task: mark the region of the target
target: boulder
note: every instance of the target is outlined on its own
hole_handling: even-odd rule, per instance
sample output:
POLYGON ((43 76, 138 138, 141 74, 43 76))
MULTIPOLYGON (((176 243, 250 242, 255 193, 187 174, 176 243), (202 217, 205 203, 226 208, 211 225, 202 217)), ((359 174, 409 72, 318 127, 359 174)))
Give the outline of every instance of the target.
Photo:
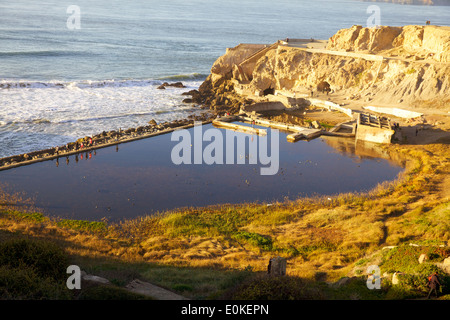
POLYGON ((403 273, 399 272, 395 272, 392 277, 392 283, 393 285, 397 285, 400 284, 399 274, 400 275, 403 273))
POLYGON ((164 83, 157 87, 157 89, 166 89, 166 87, 172 87, 181 88, 185 88, 185 87, 182 82, 178 82, 172 83, 164 82, 164 83))
POLYGON ((428 258, 426 254, 422 254, 420 255, 418 260, 419 264, 422 264, 425 260, 429 259, 428 258))
POLYGON ((168 85, 170 86, 178 88, 185 88, 185 87, 182 82, 178 82, 174 83, 168 85))
POLYGON ((450 256, 445 259, 444 260, 442 264, 442 268, 446 273, 450 274, 450 256))
POLYGON ((182 95, 188 95, 193 96, 199 94, 199 91, 194 89, 186 92, 183 92, 182 95))
POLYGON ((153 119, 148 122, 148 123, 153 126, 156 126, 157 124, 157 122, 153 119))

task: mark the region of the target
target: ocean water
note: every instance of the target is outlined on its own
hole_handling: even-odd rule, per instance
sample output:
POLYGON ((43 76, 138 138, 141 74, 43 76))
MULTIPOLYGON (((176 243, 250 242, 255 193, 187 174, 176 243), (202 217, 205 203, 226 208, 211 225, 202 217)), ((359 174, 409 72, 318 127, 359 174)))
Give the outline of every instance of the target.
POLYGON ((229 48, 241 43, 271 43, 284 38, 306 38, 327 39, 340 29, 357 24, 365 26, 371 14, 366 9, 375 4, 380 8, 380 25, 394 25, 423 24, 429 19, 433 24, 449 25, 450 11, 447 7, 419 6, 407 6, 384 3, 371 3, 353 0, 282 0, 278 1, 260 0, 223 1, 209 0, 155 0, 41 1, 0 1, 0 157, 61 145, 81 137, 109 130, 140 126, 153 119, 159 122, 182 118, 193 112, 201 112, 198 107, 182 103, 182 92, 198 87, 208 74, 212 63, 229 48), (160 90, 155 89, 164 81, 182 81, 188 88, 160 90), (67 10, 75 6, 79 11, 67 10))

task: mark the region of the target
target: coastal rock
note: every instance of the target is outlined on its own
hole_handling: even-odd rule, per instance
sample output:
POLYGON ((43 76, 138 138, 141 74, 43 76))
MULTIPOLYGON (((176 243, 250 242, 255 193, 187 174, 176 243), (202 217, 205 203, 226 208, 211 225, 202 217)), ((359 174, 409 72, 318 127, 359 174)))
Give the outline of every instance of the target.
POLYGON ((425 104, 434 108, 441 108, 450 102, 450 97, 445 93, 450 91, 450 64, 433 62, 450 62, 450 28, 434 26, 419 26, 364 28, 358 25, 339 31, 329 39, 324 52, 310 52, 294 47, 286 46, 278 42, 270 46, 264 45, 257 51, 253 46, 253 52, 243 45, 230 49, 214 63, 211 73, 200 87, 198 95, 193 98, 194 102, 216 111, 229 110, 233 113, 238 112, 246 99, 264 101, 280 92, 303 92, 309 96, 313 88, 317 89, 319 83, 328 83, 326 89, 314 93, 314 97, 318 94, 331 93, 335 95, 344 94, 354 100, 364 99, 374 104, 392 104, 393 100, 400 106, 413 107, 425 104), (336 52, 330 55, 327 50, 336 52))
POLYGON ((148 122, 150 124, 148 125, 156 126, 157 124, 157 122, 153 119, 148 122))
POLYGON ((157 89, 166 89, 166 87, 172 87, 181 88, 185 88, 185 87, 182 82, 178 82, 172 83, 164 82, 164 83, 157 87, 157 89))
POLYGON ((213 82, 217 82, 217 79, 224 77, 230 79, 232 75, 233 70, 233 66, 240 64, 242 62, 257 52, 265 47, 265 45, 255 44, 240 44, 233 48, 227 48, 226 53, 215 61, 211 69, 211 73, 214 77, 213 82))
POLYGON ((174 83, 167 85, 170 86, 178 88, 185 88, 185 87, 182 82, 178 82, 174 83))
POLYGON ((187 92, 183 92, 182 95, 187 95, 194 96, 199 94, 199 91, 194 89, 187 92))
POLYGON ((339 30, 336 34, 331 37, 327 45, 328 50, 360 52, 382 53, 389 54, 386 50, 394 50, 390 53, 398 56, 409 57, 429 58, 436 61, 443 62, 450 62, 450 27, 409 25, 409 26, 400 27, 382 26, 378 28, 364 28, 361 26, 354 26, 348 29, 339 30))
POLYGON ((356 51, 372 51, 372 52, 390 49, 392 48, 394 39, 402 32, 402 28, 400 27, 381 26, 376 28, 364 28, 358 25, 350 28, 340 30, 334 35, 330 39, 327 46, 327 50, 356 51))

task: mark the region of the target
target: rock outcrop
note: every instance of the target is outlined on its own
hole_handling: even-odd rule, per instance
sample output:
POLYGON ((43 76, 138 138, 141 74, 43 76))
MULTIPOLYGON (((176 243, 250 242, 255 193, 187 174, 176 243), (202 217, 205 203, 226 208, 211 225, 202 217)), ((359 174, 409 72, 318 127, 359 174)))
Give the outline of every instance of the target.
POLYGON ((450 27, 418 26, 367 28, 355 26, 347 29, 339 30, 322 49, 311 50, 306 46, 302 47, 291 45, 286 41, 280 41, 270 46, 241 45, 229 50, 213 64, 210 75, 200 87, 196 99, 196 103, 203 103, 211 109, 237 111, 240 105, 251 102, 279 92, 291 92, 308 94, 317 89, 318 84, 327 82, 332 93, 366 101, 393 104, 410 107, 429 107, 438 108, 450 104, 450 27))
POLYGON ((364 28, 361 26, 354 26, 348 29, 342 29, 329 39, 327 50, 349 51, 380 54, 393 55, 405 58, 413 56, 419 59, 423 59, 428 58, 440 62, 450 62, 450 27, 429 26, 425 26, 409 25, 411 26, 397 27, 381 26, 377 28, 364 28))

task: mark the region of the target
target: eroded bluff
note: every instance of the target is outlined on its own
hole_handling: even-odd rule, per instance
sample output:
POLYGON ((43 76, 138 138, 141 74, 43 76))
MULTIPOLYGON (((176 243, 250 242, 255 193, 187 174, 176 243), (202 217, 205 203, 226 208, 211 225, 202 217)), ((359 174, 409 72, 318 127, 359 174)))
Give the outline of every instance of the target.
POLYGON ((365 28, 357 26, 339 31, 324 43, 322 47, 292 45, 289 39, 268 45, 240 44, 234 48, 227 49, 226 53, 217 59, 211 69, 211 73, 193 96, 194 101, 218 112, 227 111, 236 112, 244 104, 263 99, 265 95, 286 92, 307 93, 316 90, 318 84, 325 81, 330 85, 331 92, 355 99, 383 103, 392 103, 414 107, 430 107, 437 108, 450 104, 450 27, 416 26, 365 28))

